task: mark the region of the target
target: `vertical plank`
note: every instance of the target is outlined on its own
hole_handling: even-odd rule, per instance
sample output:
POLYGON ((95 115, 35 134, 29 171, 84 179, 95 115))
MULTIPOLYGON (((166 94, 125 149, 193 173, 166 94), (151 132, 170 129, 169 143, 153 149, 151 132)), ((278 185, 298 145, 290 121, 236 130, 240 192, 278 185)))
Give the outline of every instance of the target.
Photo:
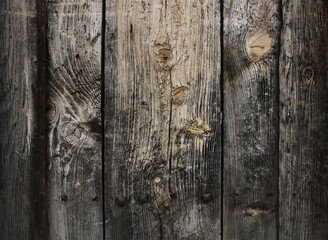
POLYGON ((297 0, 287 1, 283 0, 283 17, 282 44, 280 62, 280 133, 280 239, 300 239, 319 240, 328 239, 328 200, 327 196, 328 188, 328 90, 327 78, 328 72, 328 2, 323 0, 313 1, 297 0))
POLYGON ((223 220, 224 224, 223 235, 224 239, 277 239, 277 230, 278 168, 278 52, 278 45, 280 21, 279 16, 279 0, 250 1, 246 0, 224 0, 224 34, 223 38, 224 46, 224 129, 224 165, 223 176, 224 180, 223 213, 223 220))
POLYGON ((0 239, 47 239, 48 233, 46 214, 45 181, 45 159, 46 155, 45 138, 45 52, 45 6, 43 1, 33 0, 5 0, 0 2, 0 100, 0 219, 0 239))
POLYGON ((49 77, 48 84, 48 108, 47 112, 48 128, 48 156, 49 160, 48 171, 49 215, 52 239, 101 239, 103 235, 102 190, 102 149, 101 97, 101 41, 102 1, 72 0, 54 0, 48 2, 47 8, 48 12, 49 77))
POLYGON ((107 0, 106 5, 105 109, 105 191, 106 239, 218 239, 220 235, 221 170, 220 79, 220 8, 219 1, 208 0, 204 1, 161 0, 151 1, 134 0, 128 1, 119 0, 111 1, 107 0))

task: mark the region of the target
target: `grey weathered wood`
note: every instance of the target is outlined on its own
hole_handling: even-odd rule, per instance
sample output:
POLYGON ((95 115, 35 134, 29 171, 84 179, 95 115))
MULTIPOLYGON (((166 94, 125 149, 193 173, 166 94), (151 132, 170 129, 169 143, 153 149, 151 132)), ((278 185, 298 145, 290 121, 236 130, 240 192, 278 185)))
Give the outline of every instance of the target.
POLYGON ((328 157, 328 85, 327 81, 328 73, 328 1, 320 0, 316 1, 294 0, 289 1, 283 0, 283 26, 281 39, 282 43, 280 62, 280 123, 280 226, 279 233, 280 239, 297 239, 320 240, 328 239, 328 157))
POLYGON ((48 124, 48 166, 47 181, 49 213, 52 239, 101 239, 103 235, 102 190, 102 160, 101 156, 102 128, 100 107, 101 103, 101 45, 102 1, 72 0, 55 0, 47 2, 48 24, 49 71, 47 104, 48 108, 47 114, 48 124))
POLYGON ((105 187, 106 239, 219 239, 221 230, 220 222, 221 210, 221 173, 220 76, 220 8, 219 1, 165 1, 117 0, 106 2, 105 111, 105 187), (149 203, 139 204, 139 197, 149 194, 149 203), (212 199, 206 204, 202 199, 204 193, 210 193, 212 199))
POLYGON ((278 163, 278 52, 280 18, 279 13, 279 0, 273 0, 258 1, 240 0, 236 1, 224 0, 224 32, 223 41, 224 47, 223 54, 224 60, 223 64, 224 84, 224 154, 223 187, 223 239, 277 239, 277 235, 278 163))
POLYGON ((45 6, 43 1, 33 0, 5 0, 0 2, 0 160, 0 239, 47 239, 48 233, 46 214, 45 183, 45 166, 46 162, 45 133, 45 60, 46 54, 45 49, 45 6))

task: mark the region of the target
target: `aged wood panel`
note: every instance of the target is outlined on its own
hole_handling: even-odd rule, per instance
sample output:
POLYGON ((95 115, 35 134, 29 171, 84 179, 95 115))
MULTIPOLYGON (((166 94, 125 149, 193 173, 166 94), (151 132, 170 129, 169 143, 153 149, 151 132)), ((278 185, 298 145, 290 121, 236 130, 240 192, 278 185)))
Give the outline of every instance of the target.
POLYGON ((328 2, 323 0, 314 1, 296 0, 289 1, 283 0, 283 27, 281 39, 282 43, 280 62, 280 133, 280 239, 296 239, 321 240, 328 239, 328 199, 327 195, 328 189, 328 96, 328 86, 327 82, 328 70, 328 2))
POLYGON ((206 0, 202 1, 163 0, 147 1, 136 0, 130 1, 116 0, 106 2, 105 89, 105 189, 106 239, 219 239, 221 232, 220 226, 221 212, 221 154, 220 91, 220 8, 219 1, 206 0))
POLYGON ((223 49, 224 103, 224 159, 223 182, 223 221, 224 225, 223 234, 224 239, 277 239, 278 160, 278 65, 280 22, 279 9, 279 0, 272 0, 257 1, 241 0, 235 1, 225 0, 223 17, 224 21, 223 49))
POLYGON ((48 18, 49 75, 48 86, 47 110, 48 130, 48 191, 49 219, 51 227, 51 239, 101 239, 103 235, 102 190, 102 149, 101 97, 101 45, 102 1, 72 0, 54 0, 47 3, 48 18))
POLYGON ((45 187, 45 166, 46 162, 45 133, 45 52, 45 36, 44 32, 45 8, 43 1, 31 0, 22 1, 18 0, 5 0, 0 2, 0 104, 0 235, 0 239, 47 239, 47 230, 45 187))

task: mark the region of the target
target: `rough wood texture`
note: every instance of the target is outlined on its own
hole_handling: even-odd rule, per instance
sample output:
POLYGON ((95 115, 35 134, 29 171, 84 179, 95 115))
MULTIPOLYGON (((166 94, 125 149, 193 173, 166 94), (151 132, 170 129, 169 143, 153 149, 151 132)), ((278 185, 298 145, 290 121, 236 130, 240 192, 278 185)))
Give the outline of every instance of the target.
POLYGON ((101 37, 102 1, 72 0, 54 0, 48 2, 48 37, 49 55, 48 108, 47 114, 48 124, 48 171, 49 215, 52 239, 101 239, 103 234, 102 191, 102 167, 101 148, 102 130, 100 104, 101 106, 101 37))
POLYGON ((220 239, 221 170, 220 77, 220 10, 219 1, 184 1, 180 0, 132 1, 107 1, 106 19, 105 94, 105 183, 106 239, 220 239))
POLYGON ((224 34, 223 38, 224 46, 223 56, 224 76, 224 134, 223 207, 223 220, 224 224, 223 239, 236 239, 240 240, 259 239, 277 239, 277 226, 276 222, 278 190, 278 93, 278 49, 280 20, 279 15, 279 0, 250 1, 246 0, 232 1, 226 0, 224 6, 224 34))
POLYGON ((24 1, 16 0, 5 0, 0 2, 0 107, 0 235, 0 239, 47 239, 47 230, 45 188, 45 159, 46 154, 45 143, 45 67, 45 35, 42 23, 45 22, 45 4, 41 1, 28 0, 24 1))
POLYGON ((280 211, 280 239, 297 239, 320 240, 328 239, 328 163, 327 159, 328 153, 328 85, 327 81, 328 71, 328 1, 320 0, 316 1, 296 0, 289 1, 283 0, 283 29, 281 38, 282 44, 280 62, 280 117, 280 211))

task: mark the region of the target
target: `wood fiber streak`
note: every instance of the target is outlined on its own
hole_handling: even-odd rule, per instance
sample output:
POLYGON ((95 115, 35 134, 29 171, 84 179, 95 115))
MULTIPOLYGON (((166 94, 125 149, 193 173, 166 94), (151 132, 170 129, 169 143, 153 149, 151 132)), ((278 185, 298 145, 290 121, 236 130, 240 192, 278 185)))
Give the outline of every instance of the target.
POLYGON ((278 170, 278 64, 280 23, 279 8, 279 0, 250 1, 246 0, 233 1, 225 0, 223 9, 224 29, 223 39, 224 49, 223 54, 224 60, 223 64, 224 84, 224 113, 223 117, 224 133, 223 206, 223 239, 236 239, 240 240, 259 239, 277 239, 277 226, 278 170))
POLYGON ((72 0, 54 0, 47 3, 48 16, 48 42, 49 54, 48 65, 49 71, 47 103, 48 137, 48 195, 49 215, 52 239, 102 239, 103 235, 102 190, 102 150, 101 95, 101 43, 102 1, 72 0))
POLYGON ((45 55, 45 38, 44 29, 45 7, 42 1, 27 0, 23 1, 17 0, 2 0, 0 6, 0 137, 0 239, 6 240, 11 239, 47 239, 47 229, 45 187, 45 159, 46 155, 45 140, 45 55))
POLYGON ((327 80, 328 74, 328 2, 323 0, 314 1, 296 0, 289 1, 283 0, 283 26, 281 39, 282 43, 280 62, 280 167, 280 239, 296 239, 319 240, 328 239, 328 132, 328 84, 327 80))
POLYGON ((220 49, 220 2, 208 0, 203 1, 161 0, 150 1, 134 0, 129 1, 115 0, 106 2, 105 88, 105 191, 106 239, 220 239, 221 229, 220 221, 221 217, 221 126, 220 49), (205 192, 210 194, 209 202, 202 200, 205 192))

